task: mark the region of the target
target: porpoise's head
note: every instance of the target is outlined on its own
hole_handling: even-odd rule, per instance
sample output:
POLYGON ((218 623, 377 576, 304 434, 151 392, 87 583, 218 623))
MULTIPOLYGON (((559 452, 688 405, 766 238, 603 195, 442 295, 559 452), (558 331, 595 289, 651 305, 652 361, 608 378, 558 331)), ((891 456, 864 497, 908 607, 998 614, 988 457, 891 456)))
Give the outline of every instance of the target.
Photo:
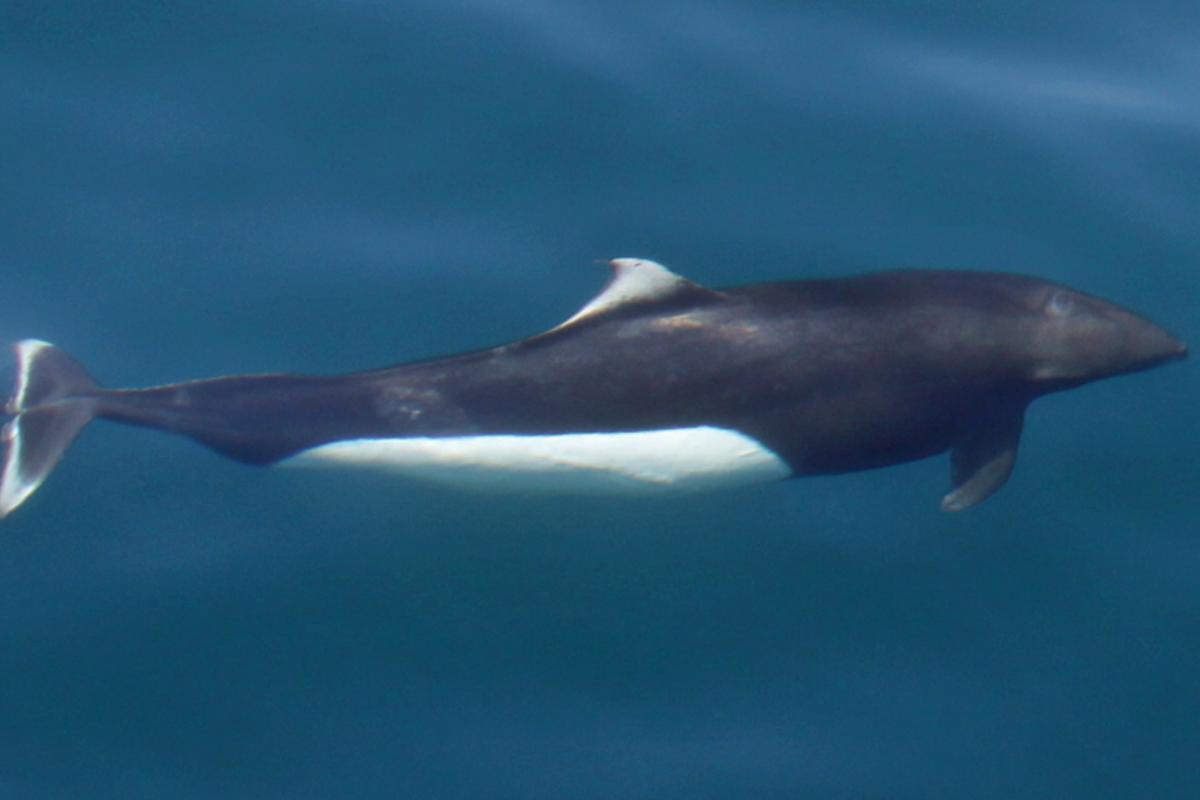
POLYGON ((1028 278, 1026 285, 1019 290, 1027 353, 1028 377, 1041 391, 1052 391, 1115 375, 1147 369, 1169 361, 1184 358, 1188 351, 1186 344, 1159 326, 1139 315, 1108 301, 1056 284, 1028 278))

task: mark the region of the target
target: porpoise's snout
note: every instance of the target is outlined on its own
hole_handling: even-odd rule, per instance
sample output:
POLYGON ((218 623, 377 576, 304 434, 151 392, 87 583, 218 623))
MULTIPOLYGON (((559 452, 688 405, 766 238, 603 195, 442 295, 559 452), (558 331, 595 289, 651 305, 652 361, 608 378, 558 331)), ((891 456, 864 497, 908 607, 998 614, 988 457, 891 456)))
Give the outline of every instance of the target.
POLYGON ((1135 315, 1136 323, 1127 329, 1131 371, 1145 369, 1186 358, 1189 351, 1188 345, 1183 340, 1156 324, 1135 315))
POLYGON ((1146 355, 1147 364, 1151 366, 1155 364, 1186 358, 1189 351, 1188 345, 1184 341, 1158 325, 1141 319, 1143 326, 1138 335, 1139 344, 1146 355))
POLYGON ((1187 357, 1189 348, 1183 340, 1140 314, 1103 299, 1066 290, 1057 290, 1046 304, 1045 320, 1048 325, 1037 376, 1044 379, 1065 380, 1072 384, 1148 369, 1187 357))

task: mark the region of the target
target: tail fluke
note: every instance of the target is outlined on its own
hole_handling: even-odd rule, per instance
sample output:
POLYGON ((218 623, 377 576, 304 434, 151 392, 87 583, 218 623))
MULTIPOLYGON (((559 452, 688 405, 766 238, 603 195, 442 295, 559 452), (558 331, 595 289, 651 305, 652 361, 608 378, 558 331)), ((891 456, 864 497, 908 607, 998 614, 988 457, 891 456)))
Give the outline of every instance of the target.
POLYGON ((41 484, 57 464, 83 427, 95 416, 98 385, 76 361, 48 343, 36 340, 26 340, 17 344, 18 372, 15 392, 5 410, 13 417, 4 428, 3 437, 5 448, 3 470, 0 474, 0 517, 5 516, 27 499, 41 484))

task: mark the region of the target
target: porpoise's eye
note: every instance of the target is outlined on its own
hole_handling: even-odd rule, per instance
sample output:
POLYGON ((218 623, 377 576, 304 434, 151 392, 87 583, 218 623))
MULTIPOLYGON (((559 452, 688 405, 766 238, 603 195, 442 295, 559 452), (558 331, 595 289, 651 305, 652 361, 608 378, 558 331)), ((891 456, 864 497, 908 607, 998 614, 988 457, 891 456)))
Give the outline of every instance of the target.
POLYGON ((1071 313, 1074 309, 1076 304, 1067 292, 1058 290, 1051 293, 1047 299, 1044 307, 1047 314, 1051 316, 1062 316, 1071 313))

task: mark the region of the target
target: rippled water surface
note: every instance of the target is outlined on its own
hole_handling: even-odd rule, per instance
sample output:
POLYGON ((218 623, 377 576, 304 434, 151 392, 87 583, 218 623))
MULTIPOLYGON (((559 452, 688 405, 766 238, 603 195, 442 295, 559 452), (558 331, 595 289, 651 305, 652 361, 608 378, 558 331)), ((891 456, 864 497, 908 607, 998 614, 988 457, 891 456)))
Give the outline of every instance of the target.
MULTIPOLYGON (((88 430, 46 486, 0 530, 0 793, 6 798, 666 798, 1196 797, 1200 792, 1200 551, 1195 360, 1042 400, 1032 408, 1014 480, 988 504, 961 516, 940 514, 946 460, 681 500, 614 500, 468 496, 361 474, 254 471, 172 437, 102 424, 88 430)), ((713 286, 913 265, 1005 269, 1057 279, 1145 312, 1192 342, 1200 341, 1200 10, 1180 3, 485 2, 253 2, 239 4, 15 2, 0 9, 0 340, 39 336, 64 346, 109 385, 143 385, 223 373, 361 369, 514 339, 559 323, 604 283, 594 258, 641 254, 713 286)))

